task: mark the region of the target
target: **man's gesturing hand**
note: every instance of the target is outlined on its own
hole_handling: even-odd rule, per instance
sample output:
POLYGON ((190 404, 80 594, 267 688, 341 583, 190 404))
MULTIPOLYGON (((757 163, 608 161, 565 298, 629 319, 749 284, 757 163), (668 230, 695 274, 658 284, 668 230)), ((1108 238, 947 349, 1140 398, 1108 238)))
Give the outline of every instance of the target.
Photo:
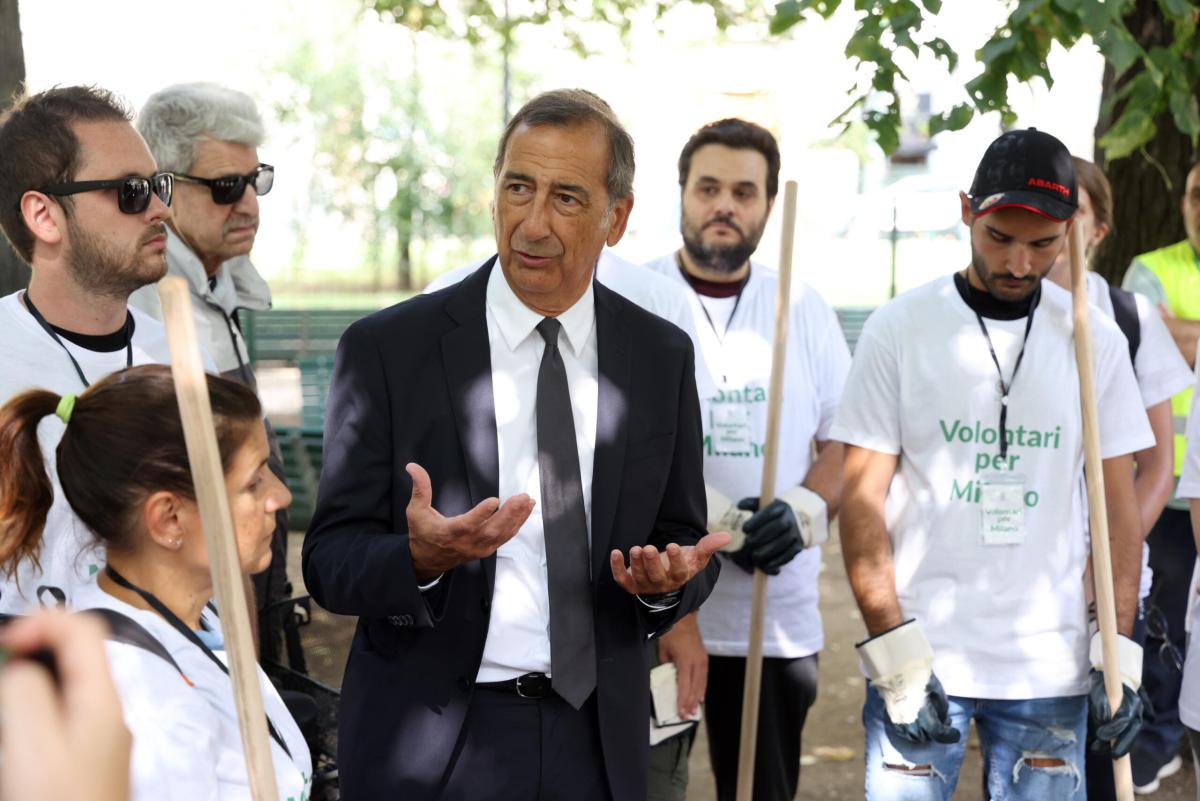
POLYGON ((454 517, 445 517, 432 506, 432 493, 430 477, 424 468, 415 463, 410 463, 405 467, 413 482, 412 496, 406 510, 412 563, 418 581, 427 582, 463 563, 491 555, 503 544, 514 536, 532 512, 534 501, 526 494, 515 495, 502 505, 496 497, 486 499, 467 512, 454 517))
POLYGON ((633 547, 629 553, 630 566, 626 567, 623 554, 618 550, 613 550, 610 555, 610 566, 615 580, 623 589, 632 594, 645 596, 666 593, 679 589, 694 576, 705 568, 712 556, 730 541, 730 535, 725 532, 708 533, 694 546, 681 546, 671 542, 661 554, 653 545, 633 547))

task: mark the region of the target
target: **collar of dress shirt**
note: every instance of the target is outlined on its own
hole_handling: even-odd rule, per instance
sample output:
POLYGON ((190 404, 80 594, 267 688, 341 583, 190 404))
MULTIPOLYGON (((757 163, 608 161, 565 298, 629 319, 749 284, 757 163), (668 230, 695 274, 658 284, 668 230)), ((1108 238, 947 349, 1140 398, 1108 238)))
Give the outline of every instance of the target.
MULTIPOLYGON (((494 317, 509 350, 513 351, 533 332, 544 316, 527 307, 511 289, 498 260, 491 272, 487 289, 486 302, 494 317)), ((587 342, 595 322, 595 310, 593 282, 589 281, 585 292, 578 301, 558 317, 573 353, 578 356, 587 342)))

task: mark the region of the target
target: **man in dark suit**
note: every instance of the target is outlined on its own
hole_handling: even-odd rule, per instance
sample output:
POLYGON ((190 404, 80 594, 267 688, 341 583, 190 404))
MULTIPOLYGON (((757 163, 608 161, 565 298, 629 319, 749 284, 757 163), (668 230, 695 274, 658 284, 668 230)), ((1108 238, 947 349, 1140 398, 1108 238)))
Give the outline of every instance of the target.
POLYGON ((711 555, 728 541, 728 534, 706 534, 700 424, 691 340, 678 329, 592 280, 601 248, 621 239, 632 207, 633 143, 605 102, 585 91, 555 91, 533 99, 511 119, 498 148, 493 216, 499 254, 460 284, 377 313, 350 327, 340 344, 326 418, 325 463, 314 521, 304 544, 304 578, 313 597, 329 611, 360 616, 343 683, 339 764, 344 799, 583 799, 641 801, 646 794, 648 690, 645 642, 700 605, 715 582, 719 566, 711 555))

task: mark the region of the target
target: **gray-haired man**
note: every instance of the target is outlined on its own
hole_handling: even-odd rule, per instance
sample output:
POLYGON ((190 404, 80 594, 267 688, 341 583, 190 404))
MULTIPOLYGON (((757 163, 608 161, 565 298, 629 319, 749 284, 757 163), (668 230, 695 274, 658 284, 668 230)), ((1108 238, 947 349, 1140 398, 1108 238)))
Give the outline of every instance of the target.
MULTIPOLYGON (((172 85, 152 95, 140 111, 136 125, 162 170, 174 173, 176 187, 173 218, 167 221, 167 273, 185 278, 190 286, 198 336, 222 375, 256 386, 238 316, 241 310, 264 310, 271 307, 270 290, 249 259, 259 224, 258 196, 271 191, 274 167, 260 163, 257 149, 264 139, 264 128, 254 101, 244 93, 208 82, 172 85)), ((287 509, 278 511, 271 568, 254 578, 259 608, 285 593, 287 509)), ((147 286, 133 294, 130 303, 160 319, 162 315, 155 287, 147 286)), ((268 425, 272 470, 283 480, 284 472, 277 440, 268 425)), ((263 633, 263 657, 272 656, 275 637, 263 633)))

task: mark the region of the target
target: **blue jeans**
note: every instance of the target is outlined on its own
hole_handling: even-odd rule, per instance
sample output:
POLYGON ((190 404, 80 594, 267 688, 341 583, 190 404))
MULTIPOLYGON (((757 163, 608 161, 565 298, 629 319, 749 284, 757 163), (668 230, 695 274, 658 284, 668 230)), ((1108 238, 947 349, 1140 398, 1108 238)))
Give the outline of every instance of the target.
POLYGON ((985 780, 991 801, 1083 801, 1087 798, 1084 777, 1084 757, 1087 728, 1087 696, 1075 696, 1014 701, 986 700, 949 696, 949 712, 952 724, 962 735, 958 744, 915 744, 889 733, 885 724, 885 708, 881 696, 869 685, 862 715, 865 729, 866 801, 948 801, 954 793, 965 752, 969 722, 974 718, 981 742, 985 780), (1061 761, 1059 765, 1046 765, 1047 761, 1061 761))

